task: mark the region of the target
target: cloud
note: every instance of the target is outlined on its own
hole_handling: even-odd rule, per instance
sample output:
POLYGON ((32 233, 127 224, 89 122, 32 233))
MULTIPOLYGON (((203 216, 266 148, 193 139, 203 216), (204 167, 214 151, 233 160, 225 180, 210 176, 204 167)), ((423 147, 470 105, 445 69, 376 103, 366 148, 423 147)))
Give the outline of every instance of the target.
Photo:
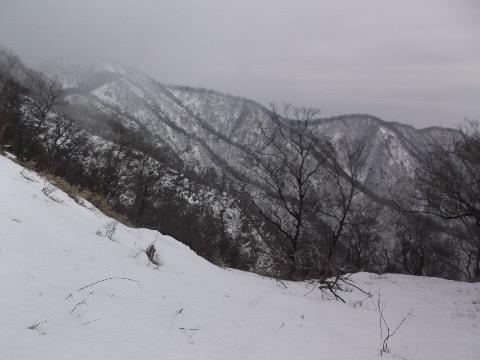
POLYGON ((227 0, 141 1, 113 0, 70 2, 59 0, 14 0, 0 3, 0 42, 34 66, 53 57, 87 60, 108 60, 128 64, 153 76, 161 82, 206 87, 254 99, 263 103, 288 101, 295 104, 322 108, 325 116, 347 113, 371 113, 387 120, 409 123, 419 127, 433 125, 452 125, 466 116, 480 118, 480 84, 476 79, 480 78, 480 7, 475 0, 436 0, 389 2, 381 0, 297 1, 280 0, 244 1, 227 0))

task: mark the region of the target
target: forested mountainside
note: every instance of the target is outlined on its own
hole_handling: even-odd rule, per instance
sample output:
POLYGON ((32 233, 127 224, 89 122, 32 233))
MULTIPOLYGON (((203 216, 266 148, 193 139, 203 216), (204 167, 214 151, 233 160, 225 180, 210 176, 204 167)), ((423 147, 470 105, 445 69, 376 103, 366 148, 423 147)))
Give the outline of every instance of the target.
POLYGON ((3 140, 12 152, 35 163, 36 168, 64 177, 70 182, 105 197, 114 209, 126 215, 134 224, 153 228, 175 236, 199 254, 216 263, 282 277, 319 277, 363 269, 383 270, 457 278, 473 276, 479 268, 480 251, 475 242, 466 243, 461 239, 471 230, 452 222, 439 222, 436 216, 412 214, 426 206, 422 201, 415 203, 414 178, 423 166, 432 144, 453 144, 461 135, 457 130, 438 128, 416 129, 411 126, 387 122, 370 115, 347 115, 324 119, 312 109, 290 107, 269 109, 253 101, 204 89, 166 85, 132 69, 108 64, 87 65, 53 62, 44 67, 44 74, 28 69, 17 57, 2 51, 0 58, 5 119, 3 140))
MULTIPOLYGON (((160 146, 177 158, 175 163, 181 162, 190 170, 201 174, 212 168, 222 171, 227 167, 243 172, 242 160, 250 147, 261 146, 263 139, 258 130, 267 125, 272 111, 253 101, 204 89, 165 85, 133 70, 111 65, 88 66, 53 63, 47 67, 48 73, 59 81, 65 89, 65 99, 71 104, 79 105, 82 109, 86 106, 93 111, 120 118, 125 125, 140 130, 149 143, 160 146)), ((369 149, 369 171, 366 186, 379 195, 385 195, 391 179, 411 173, 413 168, 429 143, 441 133, 450 133, 452 129, 432 128, 418 130, 408 125, 387 122, 373 116, 356 114, 340 116, 327 119, 313 119, 315 132, 332 139, 346 138, 352 141, 361 140, 369 149)), ((95 127, 99 126, 97 114, 86 119, 95 127)))

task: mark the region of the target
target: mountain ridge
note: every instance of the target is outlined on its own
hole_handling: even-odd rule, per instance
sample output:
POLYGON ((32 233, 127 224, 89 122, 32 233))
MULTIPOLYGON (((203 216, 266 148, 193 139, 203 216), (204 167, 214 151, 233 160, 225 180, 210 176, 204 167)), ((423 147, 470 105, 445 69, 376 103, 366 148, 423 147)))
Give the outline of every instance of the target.
MULTIPOLYGON (((269 142, 295 130, 295 117, 284 117, 254 101, 216 91, 185 86, 165 85, 147 75, 131 69, 109 64, 87 65, 77 63, 73 66, 52 64, 47 72, 56 82, 69 86, 63 93, 63 102, 47 117, 37 119, 35 111, 26 114, 34 132, 31 136, 38 148, 31 152, 31 157, 45 162, 40 166, 61 166, 59 174, 75 184, 101 194, 118 211, 129 216, 134 223, 163 231, 180 239, 197 252, 211 261, 262 273, 278 261, 274 259, 276 247, 286 233, 262 215, 271 210, 276 217, 282 212, 276 197, 288 202, 295 199, 295 178, 277 178, 282 193, 269 185, 267 178, 259 176, 276 157, 269 149, 269 142), (60 159, 52 161, 52 150, 69 144, 68 137, 62 140, 63 128, 72 130, 66 133, 78 137, 81 146, 70 164, 60 159), (289 188, 283 186, 289 180, 289 188)), ((356 231, 355 224, 370 223, 370 228, 363 229, 377 248, 367 255, 374 259, 356 267, 381 271, 390 260, 380 249, 391 249, 392 228, 386 225, 398 207, 392 196, 396 193, 404 196, 408 184, 421 164, 429 145, 449 137, 455 130, 436 127, 418 130, 410 125, 391 123, 368 114, 350 114, 327 118, 316 117, 316 113, 300 126, 308 126, 308 135, 316 145, 305 165, 319 164, 309 180, 310 192, 306 198, 309 208, 301 240, 307 263, 312 252, 309 246, 328 246, 328 237, 337 234, 335 219, 342 219, 332 212, 347 209, 349 232, 338 250, 338 257, 347 259, 351 256, 347 241, 353 241, 356 231), (340 205, 348 191, 352 195, 351 202, 340 205), (376 234, 370 234, 374 226, 376 234)), ((289 167, 295 172, 297 164, 287 163, 275 164, 277 173, 289 167)), ((286 140, 283 154, 289 157, 294 145, 286 140)), ((290 208, 281 217, 282 224, 295 224, 288 219, 290 208)), ((32 78, 44 76, 33 74, 19 63, 19 67, 32 78)), ((29 130, 20 123, 16 129, 21 133, 29 130)), ((32 83, 32 95, 42 83, 32 83)), ((307 272, 298 275, 304 278, 312 275, 307 272)), ((16 154, 26 152, 19 147, 16 154)), ((279 270, 286 276, 285 267, 279 270)))
MULTIPOLYGON (((107 71, 109 75, 104 77, 101 85, 86 92, 77 93, 99 111, 124 118, 125 123, 135 128, 140 128, 151 141, 162 143, 171 153, 179 155, 185 165, 197 173, 205 173, 210 168, 214 168, 220 174, 228 167, 233 174, 244 172, 243 160, 248 156, 248 148, 261 146, 260 128, 265 126, 271 115, 271 110, 254 101, 237 96, 227 95, 217 91, 187 86, 166 85, 142 73, 116 66, 91 66, 92 71, 76 71, 82 77, 75 82, 79 84, 87 83, 100 84, 95 81, 97 72, 103 73, 107 71)), ((432 127, 417 129, 411 125, 389 122, 369 114, 347 114, 326 118, 315 118, 311 120, 317 134, 335 140, 341 137, 361 141, 370 149, 368 178, 363 185, 363 192, 376 200, 386 204, 393 182, 400 177, 411 177, 419 163, 426 147, 438 138, 438 133, 449 133, 456 130, 439 127, 432 127)), ((54 76, 62 82, 63 78, 71 78, 67 67, 63 67, 67 74, 58 73, 54 76)), ((70 89, 66 97, 68 101, 75 103, 79 99, 71 98, 74 90, 70 89)))

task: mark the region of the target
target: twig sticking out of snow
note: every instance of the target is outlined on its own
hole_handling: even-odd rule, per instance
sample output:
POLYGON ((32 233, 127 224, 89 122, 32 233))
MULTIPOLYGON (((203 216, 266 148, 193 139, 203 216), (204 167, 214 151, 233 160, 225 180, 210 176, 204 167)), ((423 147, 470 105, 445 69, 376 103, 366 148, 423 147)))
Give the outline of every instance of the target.
POLYGON ((180 309, 176 311, 172 319, 169 329, 171 329, 175 320, 177 316, 181 314, 184 310, 185 309, 181 308, 180 309))
POLYGON ((88 304, 84 301, 89 297, 90 297, 91 294, 93 294, 93 292, 91 293, 80 302, 76 304, 75 305, 71 311, 70 311, 69 315, 70 315, 81 305, 85 305, 88 309, 88 304))
POLYGON ((39 182, 35 180, 31 174, 31 171, 24 168, 20 173, 25 179, 31 182, 39 182))
POLYGON ((388 353, 390 350, 388 346, 388 342, 395 334, 399 329, 408 319, 412 317, 413 308, 408 313, 399 323, 392 333, 390 329, 384 316, 384 311, 386 306, 386 302, 382 303, 380 298, 380 294, 379 294, 377 302, 376 308, 379 313, 379 321, 381 340, 381 344, 380 355, 383 356, 383 353, 388 353), (386 334, 384 334, 384 327, 386 330, 386 334))
POLYGON ((276 335, 283 326, 284 328, 285 322, 283 322, 280 327, 279 327, 275 333, 276 335))
POLYGON ((91 323, 101 320, 99 318, 94 320, 92 320, 84 323, 81 325, 85 325, 84 326, 90 323, 91 323))
POLYGON ((46 320, 39 322, 37 321, 33 322, 35 323, 30 326, 29 325, 29 329, 34 329, 38 327, 40 325, 47 322, 47 320, 46 320))
POLYGON ((142 291, 142 288, 140 282, 136 280, 128 278, 122 277, 110 277, 112 278, 108 278, 97 281, 81 288, 76 291, 80 291, 84 289, 99 283, 110 280, 117 279, 125 280, 135 282, 139 285, 139 286, 142 291))
POLYGON ((372 295, 358 286, 353 283, 355 282, 349 278, 354 274, 352 273, 348 274, 340 274, 331 279, 320 280, 319 283, 320 284, 319 289, 322 290, 328 290, 334 295, 336 300, 341 300, 344 304, 346 302, 338 293, 339 291, 346 292, 352 292, 354 288, 358 290, 369 297, 373 296, 372 295))
POLYGON ((250 303, 247 307, 248 310, 252 310, 260 301, 261 298, 258 298, 256 299, 250 303))

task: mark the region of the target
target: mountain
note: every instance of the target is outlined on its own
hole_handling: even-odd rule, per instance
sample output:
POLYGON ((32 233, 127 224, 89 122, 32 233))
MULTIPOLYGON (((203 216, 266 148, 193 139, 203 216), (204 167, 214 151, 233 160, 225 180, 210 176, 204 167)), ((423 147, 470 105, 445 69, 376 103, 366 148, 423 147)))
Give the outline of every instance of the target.
POLYGON ((433 142, 445 143, 457 134, 454 129, 432 128, 418 130, 410 126, 387 122, 370 115, 353 114, 324 119, 313 115, 306 121, 295 120, 305 109, 292 109, 284 116, 253 101, 204 89, 163 84, 133 69, 112 64, 50 63, 41 74, 25 67, 19 59, 4 54, 5 62, 0 55, 0 69, 20 84, 20 90, 12 86, 17 104, 5 138, 12 152, 34 163, 35 168, 60 176, 81 189, 91 191, 98 205, 104 200, 136 225, 158 230, 180 239, 198 254, 217 264, 284 278, 316 278, 334 263, 340 273, 365 269, 380 271, 386 270, 455 278, 468 277, 470 263, 453 243, 451 236, 462 237, 461 232, 447 234, 435 220, 403 219, 393 201, 408 199, 413 175, 433 142), (429 224, 428 261, 417 260, 411 246, 423 254, 425 238, 420 231, 406 244, 399 229, 415 228, 419 224, 429 224), (56 89, 62 85, 61 101, 48 103, 49 89, 56 89), (298 139, 301 135, 313 144, 311 149, 297 149, 298 139), (397 221, 414 222, 405 227, 397 221), (299 177, 294 173, 299 169, 304 172, 299 177))
POLYGON ((371 298, 354 287, 344 294, 347 303, 335 301, 328 291, 322 291, 307 282, 282 282, 249 273, 214 266, 171 237, 147 229, 127 227, 104 215, 87 201, 80 199, 73 200, 43 177, 0 155, 0 271, 2 278, 0 285, 0 348, 3 359, 129 359, 136 358, 189 359, 354 359, 379 358, 381 342, 387 334, 386 323, 391 331, 383 357, 428 360, 477 359, 480 348, 478 340, 480 325, 480 288, 478 284, 392 274, 357 273, 352 278, 357 286, 371 293, 371 298), (160 266, 152 264, 145 253, 151 243, 156 247, 160 266), (385 323, 381 325, 378 303, 382 308, 385 323))
MULTIPOLYGON (((259 129, 267 125, 272 111, 253 101, 205 89, 166 85, 134 70, 114 65, 89 65, 53 63, 46 70, 64 85, 67 94, 66 98, 70 103, 86 105, 101 112, 121 117, 126 124, 142 130, 150 141, 165 148, 188 168, 204 174, 210 167, 221 171, 227 167, 239 172, 245 171, 241 160, 248 156, 248 148, 254 146, 260 147, 259 143, 263 140, 259 134, 259 129)), ((410 175, 425 151, 425 147, 436 139, 452 132, 452 130, 436 127, 417 130, 413 126, 387 122, 373 116, 356 114, 315 120, 316 133, 334 140, 340 137, 363 141, 369 149, 369 171, 365 186, 376 195, 385 196, 393 178, 410 175)))
MULTIPOLYGON (((219 256, 232 266, 258 271, 271 263, 270 239, 278 238, 276 227, 258 215, 257 209, 235 190, 229 189, 231 182, 249 183, 252 196, 261 200, 257 204, 266 211, 274 206, 272 195, 258 176, 258 155, 265 145, 265 136, 273 138, 272 111, 253 101, 205 89, 163 84, 133 69, 109 64, 84 65, 83 64, 50 63, 45 72, 64 85, 66 102, 83 115, 84 128, 110 141, 108 121, 115 119, 130 129, 142 134, 144 144, 155 153, 153 168, 163 167, 163 174, 155 186, 154 193, 163 195, 151 200, 155 210, 144 216, 152 220, 146 226, 161 226, 162 231, 181 238, 194 250, 217 263, 219 256), (171 214, 153 215, 162 208, 162 204, 177 209, 171 214), (199 230, 207 217, 217 224, 214 229, 199 230), (178 217, 187 202, 192 209, 189 214, 178 217), (192 232, 183 229, 186 223, 191 223, 192 232), (224 255, 226 251, 230 254, 227 261, 224 255)), ((449 137, 455 130, 436 127, 417 130, 412 126, 386 122, 372 115, 353 114, 329 118, 311 118, 312 132, 316 137, 330 141, 338 154, 338 159, 342 164, 341 177, 349 178, 345 169, 348 144, 362 143, 365 147, 367 156, 360 175, 359 193, 354 201, 364 207, 371 203, 390 207, 393 193, 405 194, 404 184, 411 179, 430 143, 449 137)), ((324 173, 314 174, 315 192, 323 194, 325 204, 335 201, 347 189, 337 189, 333 179, 326 180, 324 173)), ((335 219, 341 215, 332 213, 327 216, 309 218, 310 228, 328 228, 327 232, 335 233, 335 219)), ((365 215, 372 213, 369 220, 383 225, 391 222, 389 211, 376 211, 362 210, 365 215)), ((392 238, 391 231, 379 228, 376 232, 384 239, 392 238)), ((133 195, 125 195, 123 205, 133 204, 133 195)), ((280 221, 285 224, 291 221, 285 218, 280 221)), ((318 236, 305 233, 305 238, 318 236)), ((386 244, 377 247, 391 247, 385 239, 386 244)), ((101 151, 97 151, 95 157, 101 156, 101 151)))

